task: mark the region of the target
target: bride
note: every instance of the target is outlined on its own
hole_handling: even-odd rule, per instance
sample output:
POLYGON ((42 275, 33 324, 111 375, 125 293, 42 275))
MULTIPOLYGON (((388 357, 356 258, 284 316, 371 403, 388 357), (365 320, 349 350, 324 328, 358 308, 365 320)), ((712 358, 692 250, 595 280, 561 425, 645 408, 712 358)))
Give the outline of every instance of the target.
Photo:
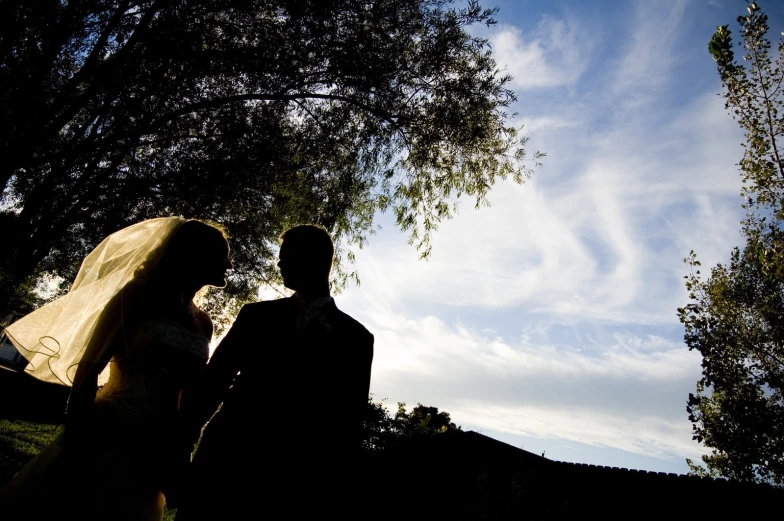
POLYGON ((175 422, 181 388, 205 366, 213 328, 211 318, 192 301, 202 286, 226 286, 225 271, 231 268, 227 235, 218 225, 178 218, 157 218, 133 225, 109 236, 86 257, 69 293, 15 322, 5 330, 8 337, 29 362, 26 371, 41 380, 71 386, 64 427, 59 437, 23 468, 0 492, 0 508, 4 519, 42 519, 60 517, 86 519, 162 520, 165 501, 162 491, 182 455, 178 453, 175 422))

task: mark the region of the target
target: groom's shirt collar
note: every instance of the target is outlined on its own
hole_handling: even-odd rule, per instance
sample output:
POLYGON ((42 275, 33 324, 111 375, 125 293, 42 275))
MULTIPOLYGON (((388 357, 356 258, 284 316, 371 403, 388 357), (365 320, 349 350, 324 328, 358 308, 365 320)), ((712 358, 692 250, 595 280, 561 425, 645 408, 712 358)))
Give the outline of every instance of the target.
POLYGON ((324 323, 325 319, 325 312, 329 312, 330 308, 334 308, 334 300, 332 296, 328 296, 312 300, 307 305, 304 311, 298 314, 296 322, 296 326, 298 330, 303 330, 315 320, 318 322, 324 323))

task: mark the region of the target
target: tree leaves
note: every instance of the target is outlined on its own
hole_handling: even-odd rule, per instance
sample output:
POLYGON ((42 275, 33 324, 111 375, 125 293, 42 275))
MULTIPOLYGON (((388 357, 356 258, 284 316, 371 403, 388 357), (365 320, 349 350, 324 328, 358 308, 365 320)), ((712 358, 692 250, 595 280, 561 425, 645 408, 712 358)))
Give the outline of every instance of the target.
MULTIPOLYGON (((490 187, 501 178, 522 182, 531 174, 523 139, 507 111, 516 97, 495 64, 487 41, 470 35, 468 26, 494 23, 493 12, 472 0, 459 9, 444 0, 314 1, 293 0, 200 2, 137 0, 90 2, 9 2, 2 4, 3 19, 13 21, 0 37, 0 154, 5 159, 0 167, 0 220, 4 225, 5 253, 0 265, 0 307, 6 306, 23 281, 46 272, 70 281, 85 253, 106 235, 139 220, 164 215, 210 218, 223 224, 231 231, 235 270, 226 295, 242 301, 254 297, 260 285, 275 281, 274 252, 279 233, 288 225, 306 222, 324 223, 338 240, 337 288, 356 275, 347 264, 349 252, 366 242, 375 212, 389 209, 424 258, 430 254, 430 240, 440 222, 453 216, 458 193, 483 206, 490 187)), ((535 165, 544 154, 533 155, 535 165)))
POLYGON ((382 401, 374 402, 372 394, 368 400, 365 416, 363 420, 363 447, 370 452, 374 452, 382 450, 395 440, 415 437, 430 436, 463 430, 453 423, 449 413, 445 411, 439 411, 437 407, 427 406, 420 404, 413 408, 410 413, 406 411, 406 403, 398 402, 398 408, 393 418, 382 401))
POLYGON ((693 474, 784 485, 784 313, 784 170, 779 152, 779 142, 784 123, 779 113, 784 102, 781 45, 774 64, 769 55, 770 43, 764 38, 768 29, 767 18, 756 4, 749 4, 749 15, 738 18, 745 65, 735 63, 729 26, 720 26, 709 43, 709 51, 716 61, 723 86, 727 107, 745 131, 744 156, 739 164, 743 182, 742 198, 746 216, 742 223, 745 246, 732 251, 729 264, 715 266, 706 280, 701 277, 694 251, 684 261, 691 266, 691 273, 685 277, 690 303, 678 310, 680 321, 685 325, 685 343, 702 354, 702 377, 697 384, 696 393, 689 395, 687 406, 695 440, 712 449, 712 453, 701 458, 707 469, 688 461, 693 474))

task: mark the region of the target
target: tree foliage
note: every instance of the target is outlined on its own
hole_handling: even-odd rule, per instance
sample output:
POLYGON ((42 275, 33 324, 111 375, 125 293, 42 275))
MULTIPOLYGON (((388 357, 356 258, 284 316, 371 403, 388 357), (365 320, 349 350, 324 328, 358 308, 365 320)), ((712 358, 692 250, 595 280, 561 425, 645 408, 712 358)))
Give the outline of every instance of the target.
POLYGON ((384 405, 383 400, 377 402, 373 400, 373 395, 371 394, 368 399, 368 403, 363 421, 363 448, 372 453, 384 449, 395 435, 393 421, 388 410, 384 405))
MULTIPOLYGON (((365 243, 376 211, 389 209, 424 257, 430 252, 430 237, 440 221, 453 215, 457 196, 470 196, 481 207, 493 182, 507 177, 521 183, 530 173, 522 139, 507 110, 516 97, 507 86, 510 78, 498 70, 487 41, 467 33, 471 24, 494 24, 493 12, 472 0, 459 9, 449 0, 219 0, 204 2, 152 0, 16 1, 0 2, 4 30, 0 34, 0 191, 0 224, 4 237, 4 252, 0 266, 0 308, 9 305, 24 281, 46 274, 71 281, 83 255, 106 235, 139 220, 164 215, 209 218, 224 224, 231 233, 235 268, 227 298, 241 301, 255 294, 258 284, 273 280, 276 238, 285 226, 306 221, 324 224, 339 241, 339 260, 351 259, 349 246, 365 243)), ((339 286, 350 272, 338 269, 339 286)))
POLYGON ((393 417, 384 405, 383 400, 376 402, 370 395, 363 424, 363 447, 371 453, 383 450, 396 441, 417 437, 438 435, 443 433, 460 431, 461 427, 455 425, 451 420, 450 414, 435 407, 418 404, 410 412, 406 412, 406 403, 398 402, 398 409, 393 417))
POLYGON ((737 44, 743 48, 745 65, 736 62, 729 25, 718 27, 709 44, 709 51, 717 63, 727 108, 745 132, 744 155, 739 165, 743 181, 742 198, 746 215, 741 224, 745 245, 732 251, 729 265, 715 265, 707 279, 701 279, 697 257, 693 252, 685 259, 692 269, 686 280, 690 303, 678 311, 681 322, 685 325, 685 340, 690 349, 697 349, 702 355, 702 378, 698 381, 696 394, 690 394, 687 407, 695 439, 711 449, 711 454, 702 457, 706 469, 689 462, 694 473, 720 476, 745 481, 762 481, 784 485, 784 322, 784 164, 779 150, 784 121, 780 114, 784 103, 784 38, 780 41, 775 59, 771 57, 767 18, 755 2, 748 4, 748 14, 738 18, 740 40, 737 44))
POLYGON ((437 407, 427 406, 420 404, 413 408, 409 414, 406 410, 405 403, 400 402, 393 422, 394 428, 399 435, 405 437, 440 434, 448 432, 458 431, 462 429, 451 421, 450 414, 445 411, 439 411, 437 407))

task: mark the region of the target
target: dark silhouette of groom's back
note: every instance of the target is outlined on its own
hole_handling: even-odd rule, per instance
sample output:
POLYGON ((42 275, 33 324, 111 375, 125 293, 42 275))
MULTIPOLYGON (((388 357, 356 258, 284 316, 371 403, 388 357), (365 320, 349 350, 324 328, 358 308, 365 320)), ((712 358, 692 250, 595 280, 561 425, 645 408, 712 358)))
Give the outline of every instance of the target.
POLYGON ((304 515, 337 513, 349 515, 358 503, 357 474, 361 454, 362 418, 367 405, 373 352, 373 336, 359 322, 337 309, 329 293, 329 275, 335 250, 326 230, 313 224, 291 228, 283 234, 278 265, 285 285, 296 292, 292 297, 244 305, 233 326, 217 348, 198 383, 183 393, 182 421, 194 441, 201 427, 221 404, 205 429, 191 467, 194 479, 188 484, 177 514, 178 521, 197 519, 234 519, 272 515, 279 518, 298 518, 304 515))

